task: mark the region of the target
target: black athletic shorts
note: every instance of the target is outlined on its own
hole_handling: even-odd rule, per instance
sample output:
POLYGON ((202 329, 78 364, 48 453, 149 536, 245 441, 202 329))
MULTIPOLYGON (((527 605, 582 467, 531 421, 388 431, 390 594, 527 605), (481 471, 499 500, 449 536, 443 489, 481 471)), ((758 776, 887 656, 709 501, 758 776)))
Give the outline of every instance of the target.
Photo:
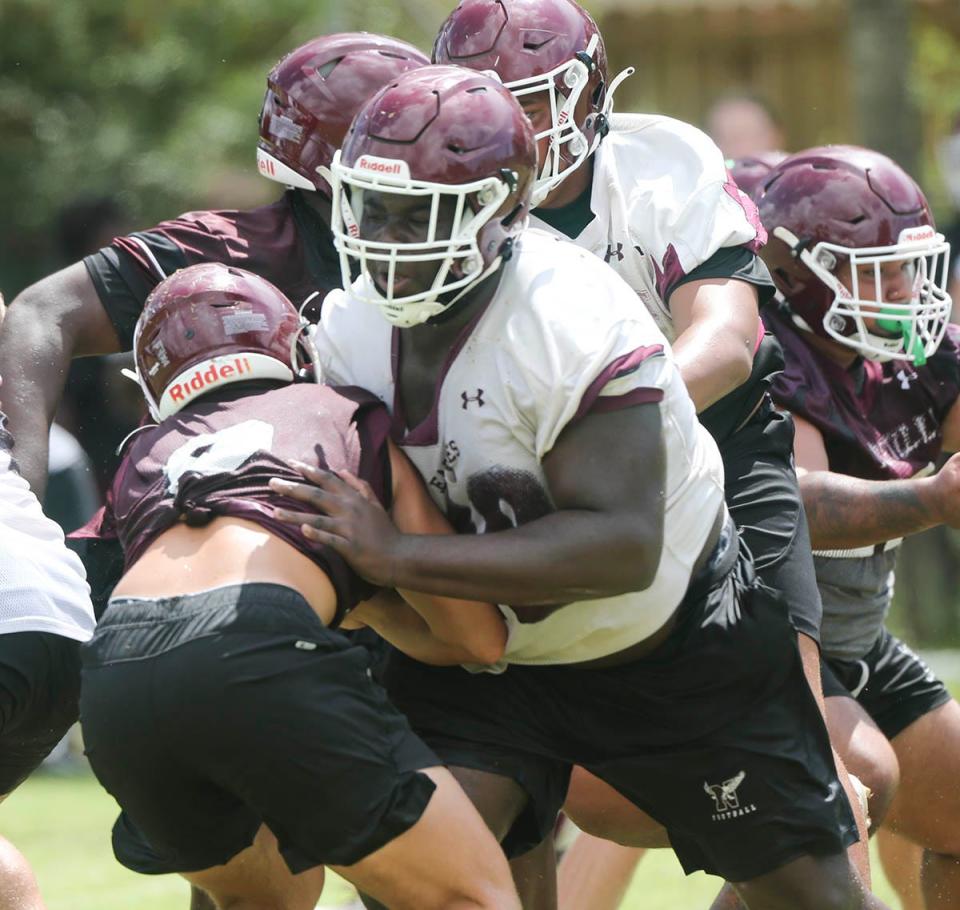
POLYGON ((551 831, 565 797, 571 765, 581 765, 608 782, 667 828, 679 859, 688 873, 700 868, 735 882, 753 879, 803 855, 837 853, 858 838, 853 817, 836 775, 825 725, 803 674, 795 637, 782 604, 771 591, 754 583, 748 557, 737 557, 736 536, 729 524, 725 536, 734 542, 712 564, 706 583, 695 583, 684 600, 675 630, 650 656, 620 667, 593 669, 564 666, 510 666, 500 675, 424 666, 392 650, 384 679, 392 700, 448 765, 477 769, 512 778, 526 790, 529 802, 503 843, 508 856, 518 856, 535 846, 551 831))
POLYGON ((922 717, 952 699, 950 693, 925 662, 905 644, 884 628, 870 651, 860 660, 821 659, 821 671, 824 697, 839 696, 852 697, 861 705, 887 738, 891 739, 922 717))
POLYGON ((725 474, 725 497, 730 513, 753 557, 756 573, 762 582, 779 593, 786 603, 793 628, 819 642, 822 608, 810 546, 808 527, 793 463, 794 424, 791 417, 775 410, 768 397, 747 424, 723 442, 720 448, 725 474))
POLYGON ((77 719, 80 684, 80 642, 48 632, 27 631, 0 634, 0 795, 9 794, 37 768, 77 719))
POLYGON ((263 822, 278 838, 280 852, 293 874, 320 864, 354 864, 411 827, 421 817, 436 785, 418 770, 440 764, 370 677, 368 652, 323 625, 305 600, 291 588, 251 583, 171 599, 112 599, 91 642, 83 647, 81 714, 87 754, 98 778, 124 810, 114 829, 114 852, 122 865, 146 873, 197 871, 224 863, 249 845, 263 822))

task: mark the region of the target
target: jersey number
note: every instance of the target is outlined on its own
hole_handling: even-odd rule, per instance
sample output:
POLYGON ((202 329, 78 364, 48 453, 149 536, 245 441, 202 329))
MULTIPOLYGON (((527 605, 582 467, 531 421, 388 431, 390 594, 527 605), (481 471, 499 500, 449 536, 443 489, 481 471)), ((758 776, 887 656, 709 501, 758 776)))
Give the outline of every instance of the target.
POLYGON ((257 451, 270 451, 273 442, 274 426, 262 420, 249 420, 211 434, 205 434, 192 438, 176 449, 169 457, 164 468, 168 490, 172 495, 177 493, 180 479, 184 474, 216 475, 235 471, 257 451))

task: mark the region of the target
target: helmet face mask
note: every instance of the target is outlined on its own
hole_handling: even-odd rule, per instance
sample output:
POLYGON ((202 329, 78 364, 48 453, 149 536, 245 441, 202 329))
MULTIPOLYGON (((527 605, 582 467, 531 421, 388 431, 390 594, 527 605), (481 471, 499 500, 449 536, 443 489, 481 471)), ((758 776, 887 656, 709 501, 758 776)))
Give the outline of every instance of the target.
POLYGON ((762 185, 757 200, 760 217, 770 236, 761 253, 778 289, 799 327, 851 349, 863 357, 878 361, 900 359, 921 365, 938 349, 947 329, 953 303, 947 290, 949 245, 937 231, 927 202, 920 188, 895 162, 878 152, 854 146, 822 146, 793 154, 775 166, 762 185))
POLYGON ((334 192, 331 227, 339 253, 344 286, 350 286, 352 262, 356 262, 365 281, 354 290, 365 301, 379 306, 386 319, 399 327, 411 327, 440 314, 491 272, 480 248, 480 231, 499 211, 511 193, 508 178, 490 177, 454 186, 411 178, 407 161, 361 156, 353 168, 343 165, 338 151, 332 168, 334 192), (419 199, 430 204, 423 239, 403 242, 365 238, 364 198, 373 194, 419 199), (429 286, 397 294, 397 281, 405 266, 417 266, 423 263, 436 263, 435 274, 429 286), (375 280, 374 273, 383 278, 382 282, 375 280), (459 292, 452 300, 448 295, 459 292))
MULTIPOLYGON (((870 248, 852 248, 823 241, 799 253, 800 259, 833 294, 833 300, 823 317, 822 324, 828 336, 870 360, 883 361, 902 359, 921 365, 938 349, 951 315, 952 301, 947 291, 949 244, 931 227, 903 230, 896 244, 870 248), (899 282, 901 292, 895 297, 889 294, 891 267, 905 276, 899 282)), ((777 228, 783 240, 784 228, 777 228)))
MULTIPOLYGON (((594 58, 600 37, 595 34, 591 39, 586 51, 545 73, 505 83, 505 87, 522 103, 524 99, 542 93, 549 106, 550 126, 535 133, 536 142, 548 140, 547 151, 543 158, 533 192, 534 207, 541 202, 594 151, 602 136, 602 130, 596 132, 593 144, 582 129, 576 115, 578 105, 597 68, 594 58)), ((592 114, 593 119, 606 115, 592 114)))
POLYGON ((216 263, 206 263, 179 270, 159 284, 150 294, 135 328, 133 346, 137 379, 152 417, 159 421, 171 416, 206 392, 240 381, 261 380, 291 382, 300 377, 320 381, 317 352, 306 331, 308 325, 281 291, 262 278, 243 270, 216 263))
POLYGON ((352 285, 352 294, 378 306, 386 319, 398 327, 410 327, 439 316, 497 270, 510 254, 514 238, 527 224, 536 165, 536 146, 531 125, 515 98, 496 78, 456 66, 433 66, 406 73, 371 99, 358 115, 330 171, 333 194, 331 229, 340 257, 344 287, 352 285), (350 282, 357 266, 362 279, 350 282))
POLYGON ((607 131, 616 89, 635 70, 626 68, 608 85, 606 52, 598 28, 590 16, 572 0, 462 0, 440 29, 433 52, 435 62, 462 65, 478 71, 494 71, 519 101, 542 93, 550 114, 549 126, 538 128, 536 140, 548 142, 533 191, 533 207, 539 205, 596 150, 607 131))

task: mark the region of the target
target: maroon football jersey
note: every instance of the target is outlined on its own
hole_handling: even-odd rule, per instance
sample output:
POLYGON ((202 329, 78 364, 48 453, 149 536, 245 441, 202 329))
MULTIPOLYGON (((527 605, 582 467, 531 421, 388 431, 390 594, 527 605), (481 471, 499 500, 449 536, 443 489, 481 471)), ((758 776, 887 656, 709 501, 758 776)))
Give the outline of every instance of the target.
POLYGON ((923 367, 899 360, 880 363, 858 358, 850 368, 844 368, 807 345, 804 332, 794 324, 788 310, 771 306, 764 311, 764 321, 784 348, 786 368, 775 380, 771 391, 776 404, 812 423, 822 433, 831 471, 871 480, 905 479, 935 463, 942 450, 942 422, 960 394, 960 327, 951 325, 938 351, 923 367))
POLYGON ((318 290, 317 306, 328 291, 341 286, 341 272, 329 228, 300 196, 299 191, 289 191, 275 203, 255 209, 190 212, 144 231, 121 237, 83 261, 124 348, 131 347, 134 327, 149 292, 165 277, 186 266, 206 262, 219 262, 251 271, 275 284, 298 308, 308 296, 318 290))
POLYGON ((374 592, 333 550, 306 540, 298 528, 275 518, 277 507, 310 511, 302 502, 277 496, 269 487, 270 478, 303 480, 288 464, 292 459, 332 470, 347 470, 369 483, 384 506, 390 506, 388 437, 390 418, 385 406, 373 395, 356 388, 297 383, 280 386, 242 384, 205 396, 157 425, 142 429, 131 439, 110 491, 107 510, 97 536, 108 537, 115 533, 123 545, 126 567, 132 565, 156 537, 181 520, 192 526, 201 526, 222 515, 251 520, 305 553, 327 573, 337 592, 339 617, 374 592))

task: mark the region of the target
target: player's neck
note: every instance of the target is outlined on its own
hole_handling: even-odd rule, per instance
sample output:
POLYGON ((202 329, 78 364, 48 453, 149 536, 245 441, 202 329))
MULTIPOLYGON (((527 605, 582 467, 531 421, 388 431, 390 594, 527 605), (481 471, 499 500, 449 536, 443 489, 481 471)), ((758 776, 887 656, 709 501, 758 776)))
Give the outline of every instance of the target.
POLYGON ((298 194, 304 203, 325 225, 329 226, 331 219, 331 201, 327 196, 319 192, 302 191, 298 194))
POLYGON ((445 354, 466 326, 489 304, 499 285, 502 269, 500 269, 471 290, 465 297, 453 305, 452 309, 442 318, 403 330, 403 339, 410 342, 409 348, 418 350, 422 354, 431 351, 445 354))
POLYGON ((590 156, 584 163, 565 178, 547 197, 537 208, 553 209, 562 207, 574 201, 589 188, 592 182, 593 172, 593 156, 590 156))
POLYGON ((859 356, 856 351, 838 342, 822 337, 811 332, 805 332, 804 337, 807 343, 819 353, 847 370, 858 360, 859 356))

